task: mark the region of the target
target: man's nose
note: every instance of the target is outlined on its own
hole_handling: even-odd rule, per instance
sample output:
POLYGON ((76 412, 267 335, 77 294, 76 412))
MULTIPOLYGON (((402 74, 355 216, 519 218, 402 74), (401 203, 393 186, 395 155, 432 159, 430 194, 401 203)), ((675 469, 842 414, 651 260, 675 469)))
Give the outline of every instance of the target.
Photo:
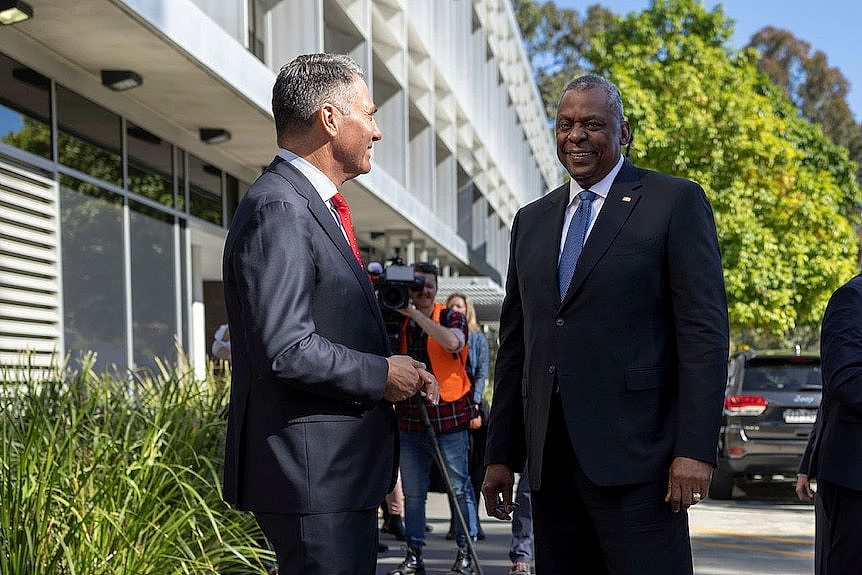
POLYGON ((567 139, 575 142, 580 141, 586 138, 587 132, 584 127, 579 125, 574 125, 567 135, 567 139))

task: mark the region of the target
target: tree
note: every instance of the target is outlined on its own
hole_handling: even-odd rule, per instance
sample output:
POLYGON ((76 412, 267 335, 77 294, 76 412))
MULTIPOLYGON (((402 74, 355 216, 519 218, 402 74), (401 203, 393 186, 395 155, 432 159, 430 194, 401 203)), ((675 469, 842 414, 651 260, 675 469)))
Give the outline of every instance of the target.
POLYGON ((603 25, 580 56, 587 69, 610 78, 620 87, 634 135, 633 158, 640 165, 694 179, 705 188, 714 209, 722 252, 732 331, 735 342, 769 346, 796 342, 811 344, 828 297, 835 288, 854 273, 857 246, 852 224, 859 220, 858 207, 862 199, 846 149, 833 143, 799 114, 779 88, 756 68, 757 52, 752 49, 737 51, 728 46, 734 27, 719 7, 709 12, 694 0, 654 0, 649 9, 603 25))
MULTIPOLYGON (((760 51, 760 57, 757 61, 758 68, 769 76, 786 94, 805 118, 820 125, 825 135, 838 144, 849 149, 850 157, 862 168, 862 124, 857 123, 847 102, 849 83, 840 70, 829 66, 827 56, 820 51, 811 52, 811 46, 788 31, 768 26, 755 33, 748 45, 760 51)), ((862 183, 862 170, 856 176, 862 183)))
POLYGON ((615 22, 615 15, 602 6, 594 5, 587 7, 586 16, 582 19, 576 10, 560 8, 551 0, 540 4, 529 0, 514 0, 514 8, 527 53, 530 58, 535 78, 549 118, 554 116, 558 100, 563 88, 568 81, 589 69, 590 63, 582 57, 596 33, 615 22))

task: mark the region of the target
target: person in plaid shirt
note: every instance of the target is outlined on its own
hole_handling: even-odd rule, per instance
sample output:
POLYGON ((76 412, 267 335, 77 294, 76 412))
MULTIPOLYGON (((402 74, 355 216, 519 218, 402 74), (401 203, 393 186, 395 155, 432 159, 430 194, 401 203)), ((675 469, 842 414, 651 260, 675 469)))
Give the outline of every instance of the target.
POLYGON ((400 311, 405 317, 400 340, 401 352, 426 365, 440 383, 440 400, 438 406, 430 405, 420 394, 396 404, 400 435, 400 468, 405 501, 405 531, 407 550, 405 560, 389 575, 425 575, 425 569, 422 557, 422 548, 425 543, 425 506, 433 461, 433 446, 423 423, 418 402, 424 401, 445 462, 454 493, 468 526, 468 535, 456 524, 457 556, 448 575, 470 575, 474 573, 473 561, 468 551, 467 536, 476 539, 478 526, 475 499, 470 482, 468 425, 477 413, 465 368, 467 353, 468 323, 464 314, 446 309, 445 305, 434 303, 437 292, 437 267, 431 264, 419 263, 414 266, 415 277, 424 279, 424 288, 411 292, 411 306, 400 311))

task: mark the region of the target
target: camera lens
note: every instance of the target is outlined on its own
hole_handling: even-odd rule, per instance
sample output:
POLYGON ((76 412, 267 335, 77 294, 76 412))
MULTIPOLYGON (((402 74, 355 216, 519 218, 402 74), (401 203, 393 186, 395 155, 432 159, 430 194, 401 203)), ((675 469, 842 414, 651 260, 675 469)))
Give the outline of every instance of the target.
POLYGON ((399 309, 406 308, 409 302, 409 297, 407 293, 407 290, 399 286, 392 286, 382 288, 379 293, 379 299, 382 306, 391 309, 399 309))

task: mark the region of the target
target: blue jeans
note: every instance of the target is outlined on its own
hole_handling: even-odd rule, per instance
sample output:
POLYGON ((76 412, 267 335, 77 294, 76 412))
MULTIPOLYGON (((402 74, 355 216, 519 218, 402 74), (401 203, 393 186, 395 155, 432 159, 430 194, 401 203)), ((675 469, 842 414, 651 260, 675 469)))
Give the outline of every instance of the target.
MULTIPOLYGON (((434 463, 433 447, 430 439, 425 432, 417 433, 401 431, 400 436, 400 464, 402 483, 404 493, 405 531, 406 543, 410 548, 421 550, 425 543, 425 533, 426 517, 425 506, 430 480, 431 467, 434 463)), ((475 540, 477 533, 478 518, 468 470, 468 436, 465 430, 456 432, 437 435, 437 439, 457 501, 467 523, 470 537, 475 540)), ((456 542, 459 547, 467 547, 467 537, 460 526, 460 522, 456 522, 456 542)))
POLYGON ((511 540, 509 556, 512 563, 519 562, 533 563, 533 538, 531 496, 526 466, 519 479, 516 491, 515 501, 519 506, 512 514, 511 540))

